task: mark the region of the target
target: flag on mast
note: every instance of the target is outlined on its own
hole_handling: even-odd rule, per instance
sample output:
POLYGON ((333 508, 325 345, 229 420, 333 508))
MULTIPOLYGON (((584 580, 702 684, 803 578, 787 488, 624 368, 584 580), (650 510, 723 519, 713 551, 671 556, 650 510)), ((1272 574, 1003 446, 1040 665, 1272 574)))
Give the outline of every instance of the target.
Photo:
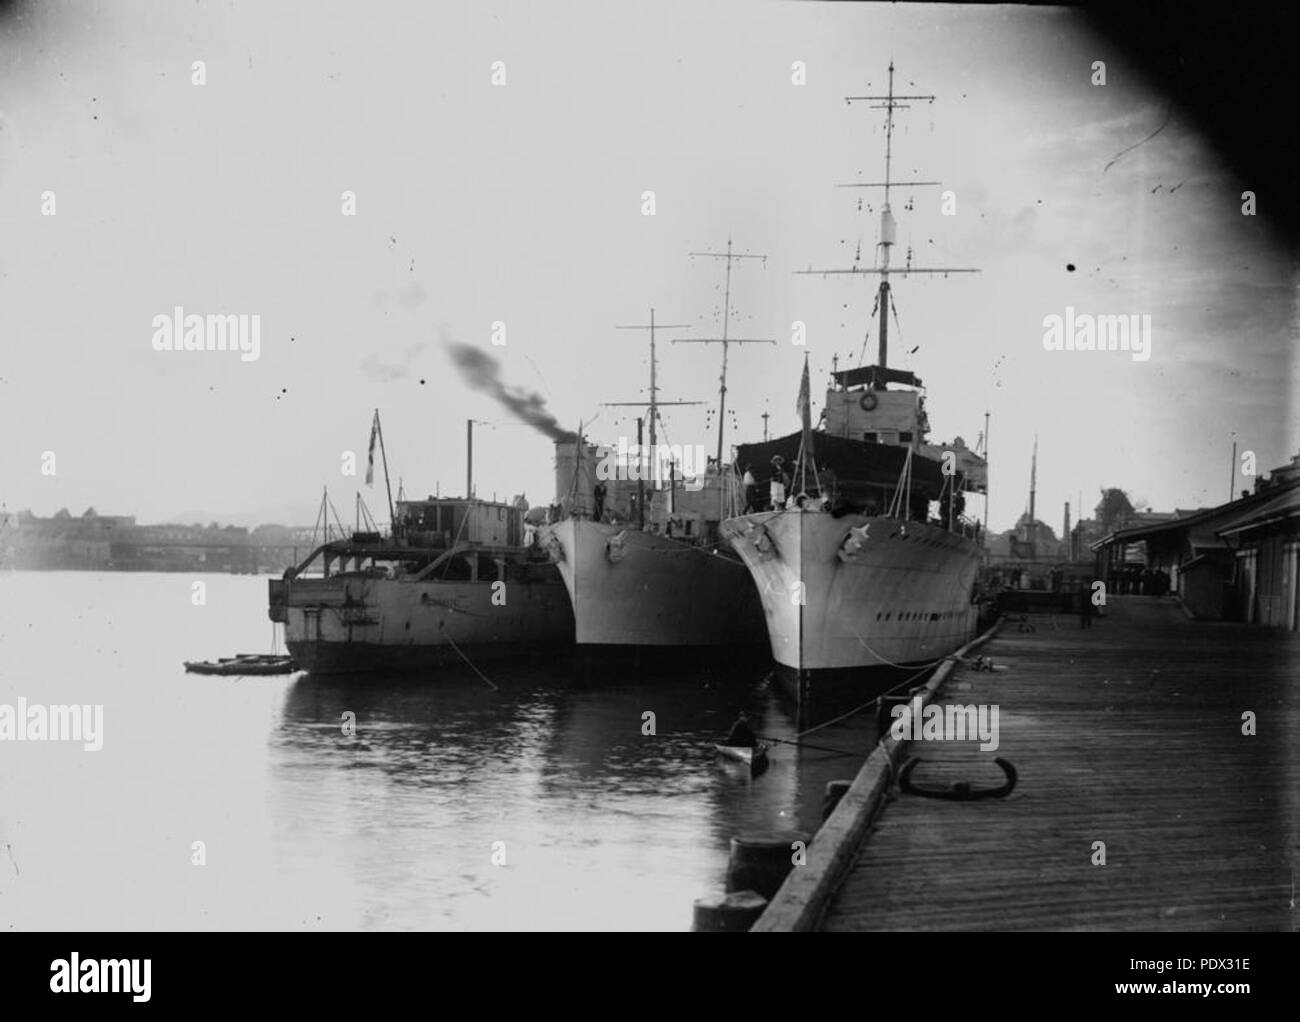
POLYGON ((377 408, 372 423, 372 429, 369 442, 368 463, 365 481, 367 486, 373 486, 374 466, 374 457, 379 425, 377 408))
POLYGON ((800 415, 803 430, 805 434, 811 429, 810 418, 810 386, 808 356, 805 352, 805 361, 796 406, 796 411, 800 415))
POLYGON ((806 491, 808 463, 813 459, 813 443, 811 431, 810 382, 809 373, 808 355, 805 351, 805 359, 796 406, 796 410, 800 416, 802 429, 800 447, 798 456, 800 480, 800 489, 806 491))

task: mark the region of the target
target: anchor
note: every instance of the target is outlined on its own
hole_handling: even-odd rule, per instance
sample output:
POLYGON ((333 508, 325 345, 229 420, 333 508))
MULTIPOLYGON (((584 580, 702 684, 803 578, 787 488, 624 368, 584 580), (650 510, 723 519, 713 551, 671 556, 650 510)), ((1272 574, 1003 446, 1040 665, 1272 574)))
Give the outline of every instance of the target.
POLYGON ((839 560, 848 561, 856 557, 861 551, 864 545, 869 539, 869 531, 870 521, 861 526, 850 528, 838 552, 839 560))
POLYGON ((1000 757, 996 758, 995 762, 1002 770, 1006 778, 1003 784, 995 788, 979 789, 975 788, 968 782, 957 782, 946 788, 920 787, 911 782, 910 777, 912 771, 921 759, 912 756, 904 764, 899 773, 898 784, 903 792, 920 796, 947 800, 966 801, 990 798, 1002 798, 1010 794, 1017 783, 1017 773, 1012 764, 1000 757))

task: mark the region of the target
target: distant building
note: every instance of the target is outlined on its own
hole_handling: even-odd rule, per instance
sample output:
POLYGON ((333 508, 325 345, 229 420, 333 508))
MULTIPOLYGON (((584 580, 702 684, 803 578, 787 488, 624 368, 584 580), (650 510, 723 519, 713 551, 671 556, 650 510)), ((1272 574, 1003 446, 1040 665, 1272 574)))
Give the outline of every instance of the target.
POLYGON ((1300 570, 1300 458, 1298 454, 1290 463, 1257 480, 1255 492, 1243 491, 1242 497, 1211 509, 1177 510, 1170 517, 1117 530, 1090 544, 1096 555, 1096 574, 1111 591, 1122 590, 1134 569, 1167 573, 1177 597, 1195 618, 1236 621, 1295 630, 1300 626, 1300 602, 1297 598, 1297 575, 1300 570))
POLYGON ((48 518, 37 517, 29 510, 19 511, 12 519, 1 540, 5 545, 5 561, 14 568, 58 569, 105 568, 110 565, 112 540, 123 531, 134 526, 135 520, 133 516, 100 516, 92 506, 79 518, 74 518, 65 507, 48 518))
POLYGON ((1081 519, 1074 525, 1070 535, 1070 561, 1075 562, 1092 561, 1091 545, 1102 536, 1101 527, 1097 519, 1081 519))
POLYGON ((311 551, 313 530, 263 525, 251 535, 247 528, 233 526, 165 524, 138 525, 134 516, 99 515, 92 506, 76 518, 65 508, 44 519, 27 510, 4 515, 0 527, 0 565, 26 570, 94 570, 189 571, 250 573, 260 570, 280 571, 311 551))
POLYGON ((1015 561, 1042 561, 1048 563, 1068 559, 1068 545, 1061 542, 1051 527, 1041 520, 1036 520, 1031 524, 1028 514, 1023 513, 1015 528, 989 537, 988 545, 990 562, 1015 561))

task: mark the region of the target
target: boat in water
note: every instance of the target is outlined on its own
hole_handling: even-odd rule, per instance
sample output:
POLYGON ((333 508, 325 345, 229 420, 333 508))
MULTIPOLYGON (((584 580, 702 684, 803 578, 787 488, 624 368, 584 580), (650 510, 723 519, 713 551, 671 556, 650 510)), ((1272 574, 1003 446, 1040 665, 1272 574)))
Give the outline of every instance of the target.
MULTIPOLYGON (((456 662, 473 666, 481 660, 514 655, 538 655, 572 645, 573 617, 564 583, 539 544, 523 498, 511 503, 464 498, 430 496, 423 500, 404 500, 401 486, 395 506, 389 496, 391 527, 387 537, 376 528, 329 540, 327 496, 323 497, 318 525, 325 525, 326 541, 269 585, 269 617, 284 626, 285 643, 296 667, 315 673, 420 670, 456 662)), ((382 430, 377 410, 372 424, 367 484, 372 482, 376 441, 383 452, 382 430)), ((474 494, 472 459, 467 474, 467 493, 474 494)), ((383 472, 388 486, 386 453, 383 472)))
POLYGON ((742 646, 760 647, 766 640, 761 603, 747 568, 718 532, 720 520, 744 507, 733 472, 697 448, 660 446, 656 424, 660 405, 694 403, 657 401, 654 310, 650 312, 651 365, 648 446, 640 418, 635 445, 622 441, 618 447, 598 447, 581 439, 556 441, 556 516, 542 529, 541 540, 559 570, 572 602, 575 642, 581 646, 683 648, 742 646))
POLYGON ((753 774, 757 774, 765 770, 768 765, 768 748, 766 744, 761 743, 756 746, 737 746, 715 745, 716 754, 726 763, 732 763, 740 765, 747 769, 753 774))
POLYGON ((812 429, 807 362, 799 392, 800 431, 768 442, 738 446, 737 466, 759 480, 777 480, 770 509, 729 518, 720 528, 750 570, 761 597, 773 657, 800 698, 809 696, 815 679, 847 671, 860 688, 885 691, 901 669, 919 669, 938 662, 969 640, 977 621, 976 581, 982 553, 981 525, 965 516, 965 494, 986 489, 987 460, 958 437, 950 444, 931 444, 922 381, 912 372, 887 367, 888 312, 892 305, 890 275, 976 272, 951 268, 923 269, 907 265, 891 270, 889 259, 897 230, 890 205, 893 114, 899 98, 894 95, 892 63, 888 96, 867 97, 887 109, 885 189, 877 266, 801 272, 878 276, 879 349, 876 363, 833 372, 819 428, 812 429))
POLYGON ((269 583, 269 616, 284 625, 286 645, 297 667, 316 673, 422 669, 449 663, 476 663, 485 658, 544 652, 549 644, 561 649, 572 642, 573 617, 563 582, 543 549, 526 541, 525 508, 484 499, 433 498, 397 502, 395 534, 361 533, 320 545, 301 563, 269 583))
POLYGON ((235 657, 223 658, 213 661, 185 661, 183 665, 188 673, 207 675, 236 676, 255 676, 293 673, 298 670, 291 657, 272 654, 239 654, 235 657))

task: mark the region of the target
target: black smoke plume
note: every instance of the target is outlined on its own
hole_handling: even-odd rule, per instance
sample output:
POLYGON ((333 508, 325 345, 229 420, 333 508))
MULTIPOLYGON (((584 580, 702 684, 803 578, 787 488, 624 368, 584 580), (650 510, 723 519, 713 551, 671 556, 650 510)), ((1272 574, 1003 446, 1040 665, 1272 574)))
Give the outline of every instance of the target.
POLYGON ((506 385, 501 378, 501 365, 494 357, 479 348, 443 337, 451 359, 466 382, 475 389, 487 393, 506 409, 553 440, 559 442, 576 442, 577 436, 573 431, 564 429, 548 410, 543 396, 520 387, 506 385))

